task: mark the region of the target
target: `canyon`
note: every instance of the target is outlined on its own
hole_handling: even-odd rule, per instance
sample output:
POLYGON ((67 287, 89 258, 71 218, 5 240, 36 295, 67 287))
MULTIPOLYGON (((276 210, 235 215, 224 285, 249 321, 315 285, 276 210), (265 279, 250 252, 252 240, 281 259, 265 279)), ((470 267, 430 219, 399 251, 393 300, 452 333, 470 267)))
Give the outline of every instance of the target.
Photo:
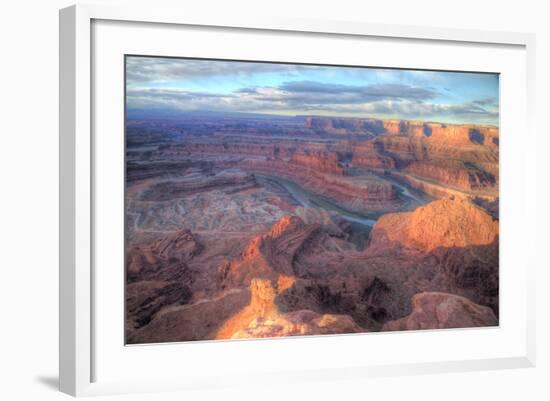
POLYGON ((126 340, 127 344, 378 332, 385 331, 497 326, 499 319, 499 129, 493 126, 385 119, 315 116, 199 115, 182 113, 178 119, 129 118, 126 125, 126 291, 126 340))

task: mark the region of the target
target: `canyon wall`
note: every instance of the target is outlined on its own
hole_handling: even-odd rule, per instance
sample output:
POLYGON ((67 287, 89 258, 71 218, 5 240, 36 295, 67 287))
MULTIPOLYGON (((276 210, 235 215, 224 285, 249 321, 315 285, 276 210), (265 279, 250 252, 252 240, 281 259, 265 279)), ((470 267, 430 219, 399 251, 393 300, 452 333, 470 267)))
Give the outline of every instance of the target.
POLYGON ((379 210, 392 210, 403 204, 403 200, 399 198, 397 191, 391 183, 372 177, 360 179, 349 177, 328 174, 324 174, 313 168, 303 168, 306 166, 275 160, 245 160, 238 164, 242 168, 248 171, 271 174, 291 180, 299 184, 304 188, 314 193, 335 201, 352 210, 368 212, 379 210))
POLYGON ((337 154, 333 152, 301 150, 295 153, 291 156, 290 162, 307 167, 307 168, 326 173, 337 175, 344 175, 344 169, 339 162, 337 154))

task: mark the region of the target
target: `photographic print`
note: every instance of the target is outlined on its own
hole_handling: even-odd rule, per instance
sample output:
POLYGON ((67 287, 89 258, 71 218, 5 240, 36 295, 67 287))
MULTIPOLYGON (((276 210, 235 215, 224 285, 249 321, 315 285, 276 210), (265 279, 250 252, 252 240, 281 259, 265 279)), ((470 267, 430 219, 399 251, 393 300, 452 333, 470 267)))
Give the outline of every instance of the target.
POLYGON ((126 55, 125 60, 125 328, 127 344, 239 339, 499 326, 499 74, 204 59, 126 55))

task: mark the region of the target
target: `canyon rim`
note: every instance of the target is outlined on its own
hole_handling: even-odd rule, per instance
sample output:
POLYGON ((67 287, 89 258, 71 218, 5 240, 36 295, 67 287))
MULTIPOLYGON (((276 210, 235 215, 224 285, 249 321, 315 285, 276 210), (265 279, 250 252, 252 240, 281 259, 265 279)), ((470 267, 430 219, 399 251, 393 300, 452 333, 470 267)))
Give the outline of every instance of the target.
POLYGON ((125 59, 125 170, 125 335, 127 344, 213 340, 499 326, 499 74, 158 57, 127 55, 125 59))

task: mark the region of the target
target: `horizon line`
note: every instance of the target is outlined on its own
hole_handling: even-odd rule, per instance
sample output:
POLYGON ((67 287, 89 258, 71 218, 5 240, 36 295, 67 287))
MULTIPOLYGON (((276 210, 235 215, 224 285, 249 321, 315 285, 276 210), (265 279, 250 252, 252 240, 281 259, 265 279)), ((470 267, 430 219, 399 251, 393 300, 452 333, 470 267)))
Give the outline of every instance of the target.
POLYGON ((499 124, 489 123, 463 122, 448 122, 426 119, 428 120, 409 118, 389 117, 357 116, 330 114, 289 114, 270 112, 227 111, 203 110, 184 110, 157 108, 151 108, 149 109, 126 107, 126 119, 129 119, 127 112, 131 110, 136 111, 145 111, 152 110, 172 112, 177 115, 178 114, 199 114, 203 113, 220 114, 229 114, 248 115, 250 116, 257 115, 269 117, 290 118, 320 117, 329 118, 357 119, 362 120, 378 120, 385 121, 394 120, 412 122, 417 122, 438 124, 451 125, 470 125, 492 127, 500 129, 499 124))

